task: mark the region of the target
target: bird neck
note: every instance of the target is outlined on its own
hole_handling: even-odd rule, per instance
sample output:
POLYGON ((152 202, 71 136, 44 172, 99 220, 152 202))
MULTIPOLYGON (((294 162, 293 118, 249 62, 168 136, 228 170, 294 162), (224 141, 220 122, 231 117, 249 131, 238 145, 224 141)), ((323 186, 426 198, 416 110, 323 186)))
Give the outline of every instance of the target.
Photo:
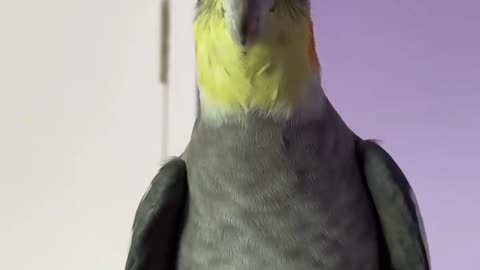
POLYGON ((240 47, 232 40, 222 17, 219 15, 196 19, 194 27, 195 35, 197 78, 200 94, 200 100, 202 117, 208 117, 221 120, 233 116, 243 115, 253 111, 275 116, 289 116, 294 109, 302 104, 305 98, 306 94, 319 79, 320 66, 317 57, 311 20, 307 19, 294 22, 290 20, 270 19, 266 22, 268 30, 254 46, 247 48, 240 47))

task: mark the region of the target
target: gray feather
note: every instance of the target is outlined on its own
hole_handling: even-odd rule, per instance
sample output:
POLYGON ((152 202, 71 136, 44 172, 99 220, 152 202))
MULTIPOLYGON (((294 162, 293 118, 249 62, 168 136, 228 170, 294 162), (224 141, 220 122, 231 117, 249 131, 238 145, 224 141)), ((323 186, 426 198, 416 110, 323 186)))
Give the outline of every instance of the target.
POLYGON ((428 246, 423 221, 414 193, 408 181, 403 173, 393 159, 382 147, 371 141, 359 141, 357 147, 360 162, 363 168, 365 178, 378 214, 381 226, 391 262, 392 269, 399 270, 430 270, 430 265, 428 246))
POLYGON ((142 199, 138 207, 133 224, 131 244, 125 268, 127 270, 174 270, 175 268, 179 239, 182 228, 184 209, 187 198, 187 182, 186 167, 184 161, 180 159, 173 159, 163 166, 153 180, 148 190, 142 199))
POLYGON ((189 177, 189 208, 184 232, 181 239, 178 265, 180 270, 262 269, 267 270, 378 270, 378 231, 375 212, 356 161, 354 137, 332 108, 328 107, 325 113, 312 120, 285 123, 254 114, 241 121, 212 126, 206 121, 198 121, 184 155, 189 177))

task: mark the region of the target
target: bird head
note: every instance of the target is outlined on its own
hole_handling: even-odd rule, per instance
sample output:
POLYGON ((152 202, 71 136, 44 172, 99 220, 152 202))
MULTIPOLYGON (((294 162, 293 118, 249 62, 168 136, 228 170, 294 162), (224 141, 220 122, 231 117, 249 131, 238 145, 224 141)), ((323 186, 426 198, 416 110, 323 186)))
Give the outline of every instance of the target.
POLYGON ((247 111, 251 109, 263 110, 275 114, 302 98, 305 87, 318 73, 320 67, 317 58, 310 15, 310 0, 198 0, 194 25, 196 52, 197 75, 203 107, 208 103, 227 111, 247 111))

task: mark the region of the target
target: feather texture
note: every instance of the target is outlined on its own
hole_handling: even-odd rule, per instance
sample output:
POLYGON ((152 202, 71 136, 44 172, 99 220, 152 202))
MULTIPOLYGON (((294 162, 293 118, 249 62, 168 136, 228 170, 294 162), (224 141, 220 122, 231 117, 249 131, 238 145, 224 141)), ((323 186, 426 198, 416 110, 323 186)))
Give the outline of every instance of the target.
POLYGON ((197 76, 202 100, 202 107, 211 112, 220 113, 231 111, 242 112, 259 109, 273 114, 277 114, 288 111, 302 100, 306 86, 310 81, 318 76, 319 68, 314 45, 312 25, 308 16, 293 17, 287 12, 281 12, 277 10, 266 18, 264 33, 256 44, 246 49, 236 44, 230 35, 221 5, 219 1, 204 5, 208 7, 200 8, 194 24, 196 53, 197 76))

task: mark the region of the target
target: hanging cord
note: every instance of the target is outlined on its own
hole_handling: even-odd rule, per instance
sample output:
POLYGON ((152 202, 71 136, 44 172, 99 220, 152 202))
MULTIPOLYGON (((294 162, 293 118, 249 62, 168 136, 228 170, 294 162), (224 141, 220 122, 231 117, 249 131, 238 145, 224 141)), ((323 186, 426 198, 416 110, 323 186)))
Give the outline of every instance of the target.
POLYGON ((161 44, 160 53, 160 83, 164 86, 162 100, 162 125, 161 129, 162 134, 161 153, 162 158, 166 158, 168 153, 168 144, 169 112, 169 82, 168 78, 169 72, 169 56, 170 22, 170 4, 169 0, 161 0, 161 35, 160 46, 161 44))

